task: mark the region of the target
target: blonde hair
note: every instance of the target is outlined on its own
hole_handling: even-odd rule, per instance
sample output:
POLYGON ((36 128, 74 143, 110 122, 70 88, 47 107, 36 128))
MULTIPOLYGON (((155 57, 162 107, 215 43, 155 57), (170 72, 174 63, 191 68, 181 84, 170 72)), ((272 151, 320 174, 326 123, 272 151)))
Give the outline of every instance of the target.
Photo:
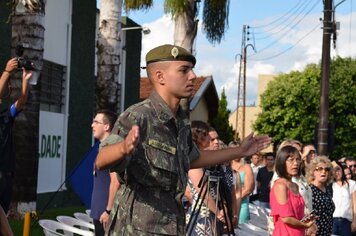
POLYGON ((326 156, 317 156, 316 158, 312 159, 306 168, 306 178, 309 184, 315 180, 314 172, 316 168, 319 163, 323 163, 327 165, 331 170, 329 172, 326 184, 332 183, 334 176, 332 169, 332 165, 330 159, 326 156))
POLYGON ((293 139, 285 139, 279 146, 277 152, 282 148, 285 146, 293 146, 297 148, 299 152, 300 151, 302 150, 302 143, 300 141, 293 139), (300 150, 295 146, 296 145, 300 147, 300 150))

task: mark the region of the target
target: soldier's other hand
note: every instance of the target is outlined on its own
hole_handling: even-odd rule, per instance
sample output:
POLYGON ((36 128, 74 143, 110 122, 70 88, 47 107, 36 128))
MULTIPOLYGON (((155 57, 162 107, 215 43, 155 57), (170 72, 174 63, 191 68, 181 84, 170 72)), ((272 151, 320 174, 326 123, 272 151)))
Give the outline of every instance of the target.
POLYGON ((125 139, 125 145, 124 145, 126 150, 125 153, 128 154, 132 154, 134 151, 139 141, 139 127, 136 125, 134 125, 129 132, 125 139))
POLYGON ((258 152, 266 148, 271 144, 272 138, 267 135, 260 135, 254 136, 253 133, 251 133, 243 140, 240 146, 241 150, 242 150, 243 156, 248 156, 258 152))

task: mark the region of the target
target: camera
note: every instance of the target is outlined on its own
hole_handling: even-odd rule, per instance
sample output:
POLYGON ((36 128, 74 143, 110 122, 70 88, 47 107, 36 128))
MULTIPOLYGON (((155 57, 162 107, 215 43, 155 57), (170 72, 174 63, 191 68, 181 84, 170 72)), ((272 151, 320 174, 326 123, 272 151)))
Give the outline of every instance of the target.
POLYGON ((17 45, 16 48, 15 53, 17 57, 18 67, 19 68, 25 68, 27 70, 35 70, 35 68, 33 66, 33 62, 24 58, 23 56, 24 50, 25 49, 23 45, 17 45))

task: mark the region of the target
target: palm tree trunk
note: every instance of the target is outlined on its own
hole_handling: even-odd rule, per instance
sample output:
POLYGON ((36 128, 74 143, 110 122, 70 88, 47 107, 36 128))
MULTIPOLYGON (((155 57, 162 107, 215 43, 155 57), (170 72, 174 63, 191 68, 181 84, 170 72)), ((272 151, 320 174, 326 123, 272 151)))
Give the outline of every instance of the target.
POLYGON ((193 52, 193 44, 197 34, 198 22, 196 18, 197 12, 196 1, 194 0, 188 0, 187 2, 185 11, 181 13, 174 16, 175 23, 174 40, 174 44, 183 47, 188 50, 188 51, 193 52))
POLYGON ((115 112, 120 112, 120 87, 121 82, 119 76, 119 67, 121 60, 120 56, 121 35, 120 37, 121 27, 121 16, 122 0, 101 0, 99 24, 99 32, 97 44, 98 67, 97 82, 96 97, 97 109, 107 108, 115 112))
MULTIPOLYGON (((35 205, 37 193, 37 179, 38 157, 38 152, 39 112, 39 90, 38 86, 31 86, 28 101, 24 108, 23 112, 20 113, 15 122, 14 136, 16 155, 16 169, 12 201, 15 203, 28 203, 29 210, 35 210, 35 205)), ((44 29, 45 3, 40 0, 25 0, 26 5, 22 5, 23 1, 18 2, 12 13, 12 38, 11 43, 12 51, 12 55, 15 56, 14 50, 18 44, 25 44, 24 57, 35 63, 37 69, 42 70, 42 63, 44 47, 44 29)), ((22 78, 22 72, 18 72, 13 80, 14 91, 11 96, 12 100, 17 99, 20 91, 22 78)))
MULTIPOLYGON (((185 11, 181 13, 174 16, 175 23, 174 38, 174 44, 182 47, 193 53, 193 44, 197 34, 198 22, 196 18, 197 13, 196 0, 188 0, 188 5, 187 3, 185 11)), ((180 104, 185 113, 189 116, 190 111, 189 108, 189 102, 190 98, 184 98, 180 100, 180 104)))

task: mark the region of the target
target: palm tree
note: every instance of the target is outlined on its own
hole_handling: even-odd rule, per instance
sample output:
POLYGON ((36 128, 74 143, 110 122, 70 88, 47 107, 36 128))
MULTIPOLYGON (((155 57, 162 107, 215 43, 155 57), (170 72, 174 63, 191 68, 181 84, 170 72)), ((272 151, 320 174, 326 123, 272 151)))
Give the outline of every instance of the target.
MULTIPOLYGON (((165 0, 165 13, 170 13, 175 22, 174 41, 175 45, 182 46, 194 54, 193 45, 197 34, 198 24, 198 20, 197 18, 199 11, 200 0, 165 0)), ((229 0, 204 0, 203 13, 203 31, 209 41, 214 44, 220 42, 228 26, 229 0)), ((153 0, 125 0, 124 5, 126 11, 133 10, 150 9, 153 5, 153 0)), ((182 99, 180 104, 185 112, 189 115, 189 103, 188 99, 182 99)))
MULTIPOLYGON (((15 177, 14 190, 14 195, 12 199, 15 202, 36 202, 38 156, 39 106, 39 88, 35 86, 30 89, 29 99, 24 109, 16 120, 14 134, 17 162, 17 169, 15 177)), ((12 32, 11 48, 13 56, 15 56, 14 50, 17 45, 21 44, 25 45, 24 57, 34 62, 40 71, 42 68, 42 63, 44 47, 44 32, 45 0, 12 0, 12 12, 11 16, 12 32)), ((18 97, 20 81, 22 77, 20 72, 12 83, 15 88, 11 96, 13 100, 18 97)))
POLYGON ((96 95, 96 103, 97 108, 104 108, 109 109, 115 112, 120 112, 120 87, 121 81, 119 81, 119 66, 121 61, 120 54, 120 45, 121 37, 120 39, 121 27, 121 16, 122 0, 101 0, 99 23, 99 30, 97 44, 98 67, 96 95))
MULTIPOLYGON (((185 48, 188 50, 192 51, 192 46, 197 33, 197 29, 199 8, 201 0, 165 0, 164 5, 165 13, 171 14, 175 22, 175 28, 174 39, 176 44, 185 48)), ((220 42, 228 26, 229 4, 230 0, 204 0, 202 16, 203 31, 210 42, 214 44, 220 42)), ((126 11, 135 10, 147 10, 153 6, 153 0, 124 0, 124 6, 126 11)))
MULTIPOLYGON (((98 68, 96 98, 97 108, 107 108, 114 111, 120 111, 120 101, 119 97, 120 87, 119 74, 120 56, 119 51, 120 47, 121 15, 121 8, 123 3, 126 11, 135 10, 147 10, 153 6, 153 0, 123 0, 102 0, 101 5, 99 25, 99 32, 97 44, 98 53, 98 68)), ((165 0, 165 13, 170 13, 175 22, 174 40, 175 44, 183 47, 192 52, 194 41, 197 35, 199 6, 200 0, 165 0)), ((228 24, 228 16, 229 0, 205 0, 203 10, 203 29, 209 41, 214 44, 222 39, 228 24)), ((182 99, 181 105, 188 115, 189 113, 189 106, 188 99, 182 99)))

